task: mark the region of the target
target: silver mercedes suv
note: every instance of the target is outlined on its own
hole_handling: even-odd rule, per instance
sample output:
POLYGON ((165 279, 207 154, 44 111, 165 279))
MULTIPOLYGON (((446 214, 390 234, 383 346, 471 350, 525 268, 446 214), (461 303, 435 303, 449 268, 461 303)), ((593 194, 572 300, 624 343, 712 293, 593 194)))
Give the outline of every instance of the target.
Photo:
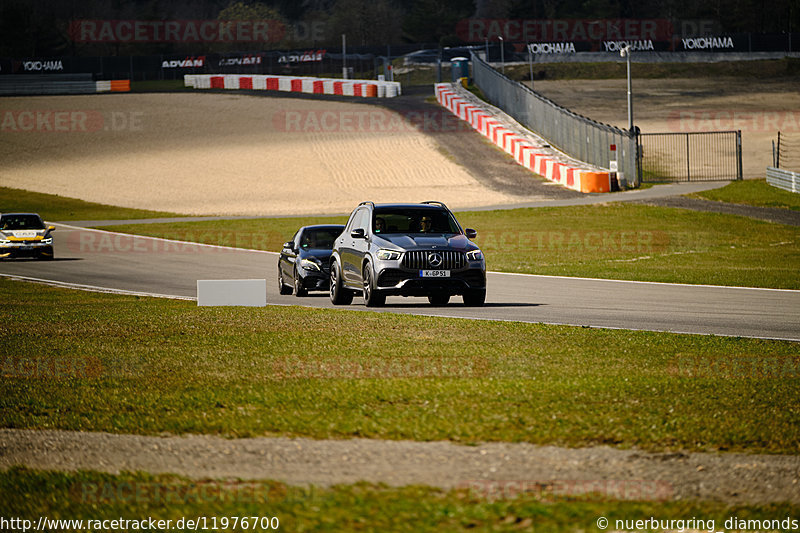
POLYGON ((383 306, 387 295, 414 296, 427 296, 432 305, 446 305, 452 296, 461 295, 466 306, 483 306, 486 295, 486 265, 481 249, 471 241, 478 234, 472 229, 462 229, 452 212, 442 202, 424 202, 420 204, 377 204, 363 201, 351 214, 345 229, 334 243, 330 266, 330 298, 335 305, 346 305, 351 303, 356 293, 362 293, 367 306, 383 306))

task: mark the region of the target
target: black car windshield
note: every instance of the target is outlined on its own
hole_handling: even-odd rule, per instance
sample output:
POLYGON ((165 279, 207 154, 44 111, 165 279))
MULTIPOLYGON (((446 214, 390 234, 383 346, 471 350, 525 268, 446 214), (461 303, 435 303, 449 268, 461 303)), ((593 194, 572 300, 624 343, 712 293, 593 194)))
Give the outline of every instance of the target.
POLYGON ((453 216, 448 211, 441 209, 387 208, 374 210, 372 225, 374 234, 388 234, 395 233, 410 234, 422 233, 455 234, 461 233, 459 227, 453 216))
POLYGON ((337 237, 342 233, 342 228, 321 228, 319 229, 309 229, 304 231, 301 239, 300 246, 303 249, 314 249, 331 250, 337 237))
POLYGON ((0 219, 0 230, 37 230, 46 229, 40 217, 34 214, 19 214, 17 215, 3 215, 0 219))

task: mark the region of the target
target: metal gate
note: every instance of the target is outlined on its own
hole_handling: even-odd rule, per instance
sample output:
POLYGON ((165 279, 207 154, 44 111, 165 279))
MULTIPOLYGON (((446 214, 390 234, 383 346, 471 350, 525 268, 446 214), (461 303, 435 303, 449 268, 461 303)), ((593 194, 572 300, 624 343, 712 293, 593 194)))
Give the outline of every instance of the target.
POLYGON ((714 132, 665 133, 639 134, 642 182, 742 180, 742 158, 741 131, 720 131, 714 132))

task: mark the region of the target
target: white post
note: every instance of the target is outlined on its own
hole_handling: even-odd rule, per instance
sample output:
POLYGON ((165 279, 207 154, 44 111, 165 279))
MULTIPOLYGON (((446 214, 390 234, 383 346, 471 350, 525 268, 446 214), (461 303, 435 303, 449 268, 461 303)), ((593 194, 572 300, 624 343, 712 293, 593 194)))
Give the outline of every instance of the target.
POLYGON ((502 36, 499 36, 500 43, 501 49, 501 57, 502 73, 504 74, 505 71, 504 66, 504 40, 502 36))
POLYGON ((627 45, 620 50, 620 55, 627 58, 627 99, 628 113, 629 131, 633 132, 634 125, 633 120, 632 82, 631 75, 631 52, 630 45, 627 45))
POLYGON ((343 79, 348 79, 348 76, 346 62, 346 35, 342 33, 342 43, 343 65, 343 79))
POLYGON ((533 64, 532 51, 532 47, 530 43, 527 44, 529 55, 529 64, 530 72, 531 88, 533 91, 534 87, 534 79, 533 64))

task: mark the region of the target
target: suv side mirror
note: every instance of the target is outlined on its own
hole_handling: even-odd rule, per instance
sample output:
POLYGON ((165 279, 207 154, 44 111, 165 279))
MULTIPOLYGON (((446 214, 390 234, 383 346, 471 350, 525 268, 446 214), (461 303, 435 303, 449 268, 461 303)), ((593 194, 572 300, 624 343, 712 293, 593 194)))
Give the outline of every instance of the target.
POLYGON ((359 239, 364 239, 366 238, 365 231, 363 228, 357 228, 353 230, 352 229, 351 234, 350 234, 352 238, 359 239))
POLYGON ((294 242, 292 241, 288 241, 283 244, 283 248, 293 250, 294 248, 294 242))
POLYGON ((466 228, 465 231, 465 236, 469 239, 473 239, 477 237, 477 231, 474 229, 470 228, 466 228))
POLYGON ((56 227, 52 225, 51 225, 49 226, 48 226, 47 230, 52 232, 56 230, 56 227))

